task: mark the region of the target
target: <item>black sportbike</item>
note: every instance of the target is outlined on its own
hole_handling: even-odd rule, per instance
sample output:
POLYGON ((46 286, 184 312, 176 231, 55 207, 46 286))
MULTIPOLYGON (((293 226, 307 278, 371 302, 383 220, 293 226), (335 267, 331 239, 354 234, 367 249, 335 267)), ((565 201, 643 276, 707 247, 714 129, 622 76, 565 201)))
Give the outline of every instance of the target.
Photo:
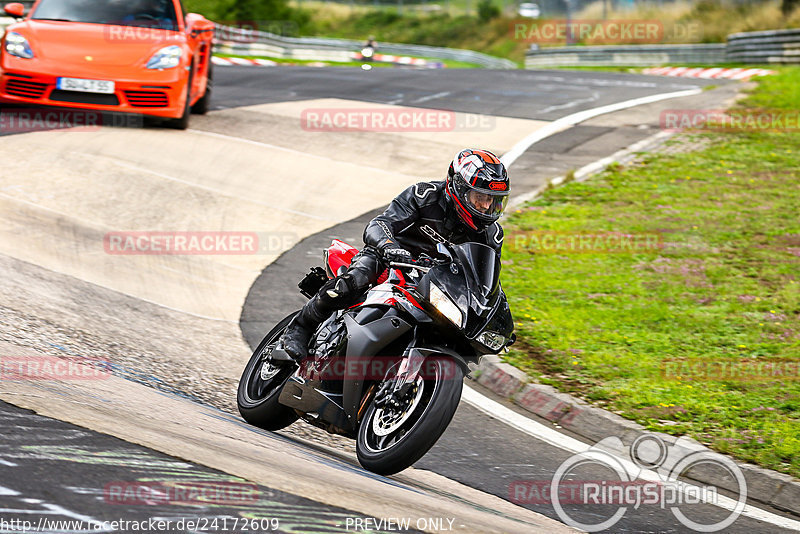
MULTIPOLYGON (((355 438, 359 463, 366 469, 384 475, 396 473, 413 464, 430 449, 446 429, 457 408, 469 362, 477 364, 482 355, 497 353, 514 342, 513 321, 505 294, 499 284, 500 260, 493 248, 477 243, 437 245, 441 261, 424 256, 406 263, 392 263, 376 285, 365 294, 363 302, 333 314, 320 325, 312 337, 307 358, 297 363, 273 362, 270 355, 296 312, 280 321, 263 339, 247 364, 239 384, 237 399, 239 411, 248 423, 269 430, 280 430, 300 418, 329 432, 355 438)), ((328 279, 345 271, 357 249, 335 239, 325 253, 326 269, 314 268, 297 287, 310 299, 328 279)))

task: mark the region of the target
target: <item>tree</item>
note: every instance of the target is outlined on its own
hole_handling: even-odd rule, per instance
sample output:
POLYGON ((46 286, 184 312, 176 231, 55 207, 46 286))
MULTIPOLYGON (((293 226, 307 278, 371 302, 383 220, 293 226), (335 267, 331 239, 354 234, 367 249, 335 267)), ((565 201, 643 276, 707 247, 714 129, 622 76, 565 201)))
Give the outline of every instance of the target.
POLYGON ((273 24, 279 21, 286 21, 292 19, 292 11, 288 4, 287 0, 232 0, 227 11, 226 18, 237 21, 246 22, 252 22, 258 24, 273 24))

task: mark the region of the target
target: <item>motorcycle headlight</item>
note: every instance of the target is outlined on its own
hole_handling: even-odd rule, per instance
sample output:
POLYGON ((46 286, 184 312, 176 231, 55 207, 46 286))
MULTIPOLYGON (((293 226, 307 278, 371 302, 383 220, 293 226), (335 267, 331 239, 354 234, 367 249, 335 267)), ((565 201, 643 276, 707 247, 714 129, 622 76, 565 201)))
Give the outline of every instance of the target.
POLYGON ((34 57, 32 50, 26 38, 15 32, 9 32, 6 37, 5 48, 6 52, 14 56, 26 59, 30 59, 34 57))
POLYGON ((163 48, 156 52, 148 61, 146 67, 148 69, 170 69, 178 66, 182 55, 182 51, 180 47, 176 45, 172 45, 163 48))
POLYGON ((460 328, 462 324, 463 314, 456 304, 441 290, 435 284, 431 283, 430 286, 430 301, 438 311, 444 315, 447 319, 460 328))
POLYGON ((507 341, 506 337, 500 334, 490 331, 486 331, 478 336, 477 341, 490 349, 494 351, 500 351, 505 345, 507 341))

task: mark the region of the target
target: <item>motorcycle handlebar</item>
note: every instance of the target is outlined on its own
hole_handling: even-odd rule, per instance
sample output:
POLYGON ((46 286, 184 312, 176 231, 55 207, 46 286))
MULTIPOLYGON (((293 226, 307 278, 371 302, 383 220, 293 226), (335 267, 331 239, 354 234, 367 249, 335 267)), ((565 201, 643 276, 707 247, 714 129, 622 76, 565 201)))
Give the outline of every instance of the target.
POLYGON ((428 272, 433 267, 449 263, 449 261, 442 260, 438 260, 428 257, 421 257, 416 259, 413 259, 409 262, 401 262, 391 261, 388 263, 390 267, 411 268, 417 269, 423 272, 428 272))
POLYGON ((389 267, 410 268, 417 269, 423 272, 428 272, 433 266, 423 266, 419 264, 406 263, 396 262, 389 262, 389 267))

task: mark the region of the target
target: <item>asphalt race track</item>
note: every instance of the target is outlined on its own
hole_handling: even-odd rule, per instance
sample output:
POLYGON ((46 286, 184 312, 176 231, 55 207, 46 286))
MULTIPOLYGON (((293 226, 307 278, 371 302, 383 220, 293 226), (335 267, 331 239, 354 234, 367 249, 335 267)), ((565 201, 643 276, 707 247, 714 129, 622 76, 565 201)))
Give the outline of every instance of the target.
MULTIPOLYGON (((364 222, 404 187, 419 180, 441 178, 456 149, 477 144, 504 154, 529 134, 567 115, 633 99, 718 84, 716 89, 595 117, 540 141, 524 152, 510 168, 515 194, 523 194, 550 178, 602 158, 660 131, 660 114, 667 109, 719 108, 736 94, 737 83, 593 72, 307 68, 217 68, 212 113, 194 119, 186 133, 152 127, 104 128, 89 132, 39 131, 3 136, 0 157, 0 357, 70 358, 87 367, 104 361, 109 372, 97 380, 0 380, 0 517, 31 521, 71 519, 98 525, 101 521, 164 519, 174 532, 388 532, 424 530, 431 532, 567 532, 550 504, 511 501, 515 482, 548 481, 571 452, 535 438, 463 401, 446 435, 415 467, 391 478, 374 476, 357 466, 350 443, 299 423, 282 433, 266 433, 243 424, 235 410, 235 386, 250 350, 267 328, 304 301, 293 289, 300 276, 320 260, 319 250, 334 236, 359 244, 364 222), (109 249, 108 235, 136 231, 256 232, 268 244, 255 255, 217 253, 208 255, 123 254, 109 249), (387 107, 454 112, 457 128, 447 131, 310 131, 302 119, 309 110, 383 109, 387 107), (115 487, 153 482, 170 487, 199 481, 241 485, 260 497, 242 502, 201 502, 183 499, 120 502, 115 487), (231 529, 237 519, 279 519, 279 525, 257 524, 231 529), (412 517, 408 529, 367 519, 412 517), (217 521, 217 529, 176 522, 200 517, 217 521)), ((689 532, 666 506, 628 510, 610 532, 689 532)), ((792 529, 742 515, 726 532, 787 532, 792 529)), ((694 519, 711 524, 727 514, 711 504, 681 508, 694 519)), ((589 523, 614 512, 615 506, 572 509, 575 518, 589 523)), ((23 531, 18 527, 0 524, 0 533, 23 531)))

